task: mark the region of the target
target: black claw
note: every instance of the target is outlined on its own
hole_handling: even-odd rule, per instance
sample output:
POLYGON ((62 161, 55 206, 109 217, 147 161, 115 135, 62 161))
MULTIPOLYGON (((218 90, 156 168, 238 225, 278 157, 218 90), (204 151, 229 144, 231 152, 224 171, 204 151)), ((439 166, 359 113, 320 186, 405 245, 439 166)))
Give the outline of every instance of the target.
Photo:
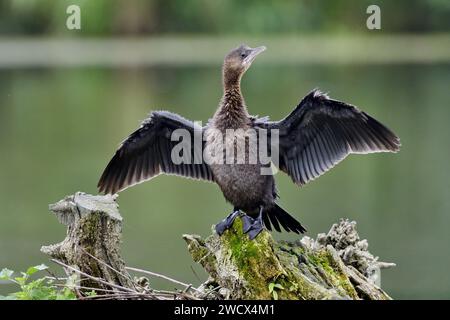
POLYGON ((225 231, 231 227, 234 221, 239 214, 241 212, 237 211, 234 211, 234 212, 230 214, 225 218, 221 221, 215 225, 215 229, 217 233, 217 234, 222 235, 225 231))

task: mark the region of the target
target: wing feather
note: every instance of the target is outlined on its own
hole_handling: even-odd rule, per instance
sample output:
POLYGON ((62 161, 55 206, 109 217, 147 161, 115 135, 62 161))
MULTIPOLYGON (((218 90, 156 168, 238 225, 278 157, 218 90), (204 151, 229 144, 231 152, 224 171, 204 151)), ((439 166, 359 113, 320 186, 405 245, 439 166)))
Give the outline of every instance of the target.
POLYGON ((193 141, 195 130, 204 130, 192 122, 172 113, 163 111, 158 111, 151 114, 149 118, 144 121, 141 126, 126 139, 122 143, 106 167, 99 181, 98 185, 100 192, 109 193, 113 194, 126 188, 136 184, 150 179, 162 173, 172 174, 196 179, 200 179, 208 181, 213 181, 213 175, 209 167, 206 163, 194 164, 194 154, 202 155, 204 146, 196 147, 193 141), (186 130, 190 133, 191 159, 191 163, 174 164, 171 158, 171 152, 173 147, 180 142, 171 140, 172 133, 178 129, 182 129, 186 130))
POLYGON ((400 141, 396 134, 366 113, 351 105, 331 99, 317 90, 314 90, 301 101, 295 110, 284 119, 278 122, 260 121, 256 124, 265 129, 279 129, 279 166, 281 170, 286 172, 297 184, 303 185, 325 173, 341 161, 348 155, 354 153, 397 152, 400 147, 400 141))

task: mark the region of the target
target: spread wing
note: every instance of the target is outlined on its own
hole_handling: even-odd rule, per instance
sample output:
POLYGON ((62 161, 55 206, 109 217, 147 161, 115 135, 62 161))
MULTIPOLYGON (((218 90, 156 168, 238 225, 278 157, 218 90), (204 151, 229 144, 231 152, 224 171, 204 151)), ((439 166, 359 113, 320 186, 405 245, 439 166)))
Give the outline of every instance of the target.
POLYGON ((303 99, 292 113, 282 120, 277 122, 267 122, 259 126, 268 129, 279 129, 279 168, 290 176, 296 184, 303 185, 325 173, 341 161, 348 155, 353 153, 360 154, 380 152, 398 152, 400 145, 400 141, 396 134, 379 122, 364 112, 351 105, 338 101, 330 99, 319 91, 315 89, 303 99))
POLYGON ((151 178, 161 173, 172 174, 197 179, 202 179, 208 181, 214 181, 212 173, 208 165, 204 163, 195 164, 195 154, 202 160, 203 146, 203 128, 176 114, 164 111, 152 112, 148 119, 144 120, 140 128, 135 131, 122 143, 105 169, 98 183, 98 187, 101 192, 113 194, 126 188, 151 178), (178 129, 180 134, 186 133, 183 137, 191 139, 183 142, 189 149, 190 155, 189 161, 173 161, 171 156, 174 146, 181 142, 177 140, 172 141, 172 133, 178 129), (199 134, 201 143, 194 143, 194 137, 199 134))

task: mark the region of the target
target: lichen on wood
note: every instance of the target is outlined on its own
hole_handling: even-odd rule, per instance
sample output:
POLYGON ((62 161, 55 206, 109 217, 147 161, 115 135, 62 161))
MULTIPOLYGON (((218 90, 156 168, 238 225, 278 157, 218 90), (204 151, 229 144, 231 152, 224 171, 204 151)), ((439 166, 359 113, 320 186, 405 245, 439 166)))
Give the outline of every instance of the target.
POLYGON ((198 288, 158 274, 134 268, 126 268, 120 253, 122 229, 122 220, 116 201, 117 196, 95 196, 79 192, 49 206, 51 210, 62 224, 67 226, 67 237, 60 243, 42 247, 41 251, 49 255, 70 274, 75 273, 80 275, 79 289, 81 293, 80 297, 86 297, 85 288, 96 288, 101 292, 106 292, 111 299, 294 299, 378 299, 383 300, 392 299, 379 286, 379 269, 395 265, 390 263, 381 262, 368 251, 367 240, 361 240, 356 230, 356 223, 344 219, 333 225, 327 234, 319 234, 315 240, 306 236, 294 242, 275 241, 268 231, 263 231, 253 240, 249 240, 248 236, 242 232, 242 220, 237 218, 231 228, 220 237, 212 230, 212 235, 204 239, 196 235, 183 235, 193 260, 202 265, 209 275, 209 279, 198 288), (165 278, 177 284, 182 284, 184 289, 172 293, 149 288, 147 279, 133 280, 127 270, 165 278))
POLYGON ((204 240, 195 235, 184 235, 183 237, 194 260, 202 265, 211 277, 201 288, 206 291, 215 286, 221 286, 221 297, 215 296, 215 298, 246 299, 360 299, 392 299, 376 285, 376 270, 394 265, 381 262, 367 250, 367 240, 360 240, 356 227, 356 223, 345 220, 333 225, 329 233, 318 235, 317 240, 306 237, 294 242, 275 241, 269 232, 264 231, 254 240, 250 240, 242 231, 242 222, 238 217, 231 228, 220 237, 214 233, 204 240))
MULTIPOLYGON (((57 244, 42 247, 41 251, 79 271, 96 278, 103 279, 108 283, 123 287, 133 287, 134 283, 125 268, 125 264, 120 255, 120 246, 122 231, 122 219, 114 196, 95 196, 77 192, 76 194, 69 196, 54 204, 49 205, 49 209, 53 212, 61 223, 67 226, 67 234, 65 239, 57 244)), ((81 276, 81 286, 106 290, 116 290, 116 288, 92 279, 81 276)), ((70 273, 70 270, 65 270, 70 273)))

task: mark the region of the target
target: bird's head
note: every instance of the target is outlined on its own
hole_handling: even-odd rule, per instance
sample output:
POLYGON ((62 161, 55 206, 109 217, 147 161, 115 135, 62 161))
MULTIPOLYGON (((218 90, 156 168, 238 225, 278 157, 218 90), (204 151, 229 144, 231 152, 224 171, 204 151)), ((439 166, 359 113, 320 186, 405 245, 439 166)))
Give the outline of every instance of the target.
POLYGON ((224 82, 227 84, 238 83, 241 77, 245 72, 251 65, 257 55, 266 50, 266 46, 255 47, 257 48, 252 48, 244 44, 230 51, 226 56, 224 60, 223 69, 224 82))

